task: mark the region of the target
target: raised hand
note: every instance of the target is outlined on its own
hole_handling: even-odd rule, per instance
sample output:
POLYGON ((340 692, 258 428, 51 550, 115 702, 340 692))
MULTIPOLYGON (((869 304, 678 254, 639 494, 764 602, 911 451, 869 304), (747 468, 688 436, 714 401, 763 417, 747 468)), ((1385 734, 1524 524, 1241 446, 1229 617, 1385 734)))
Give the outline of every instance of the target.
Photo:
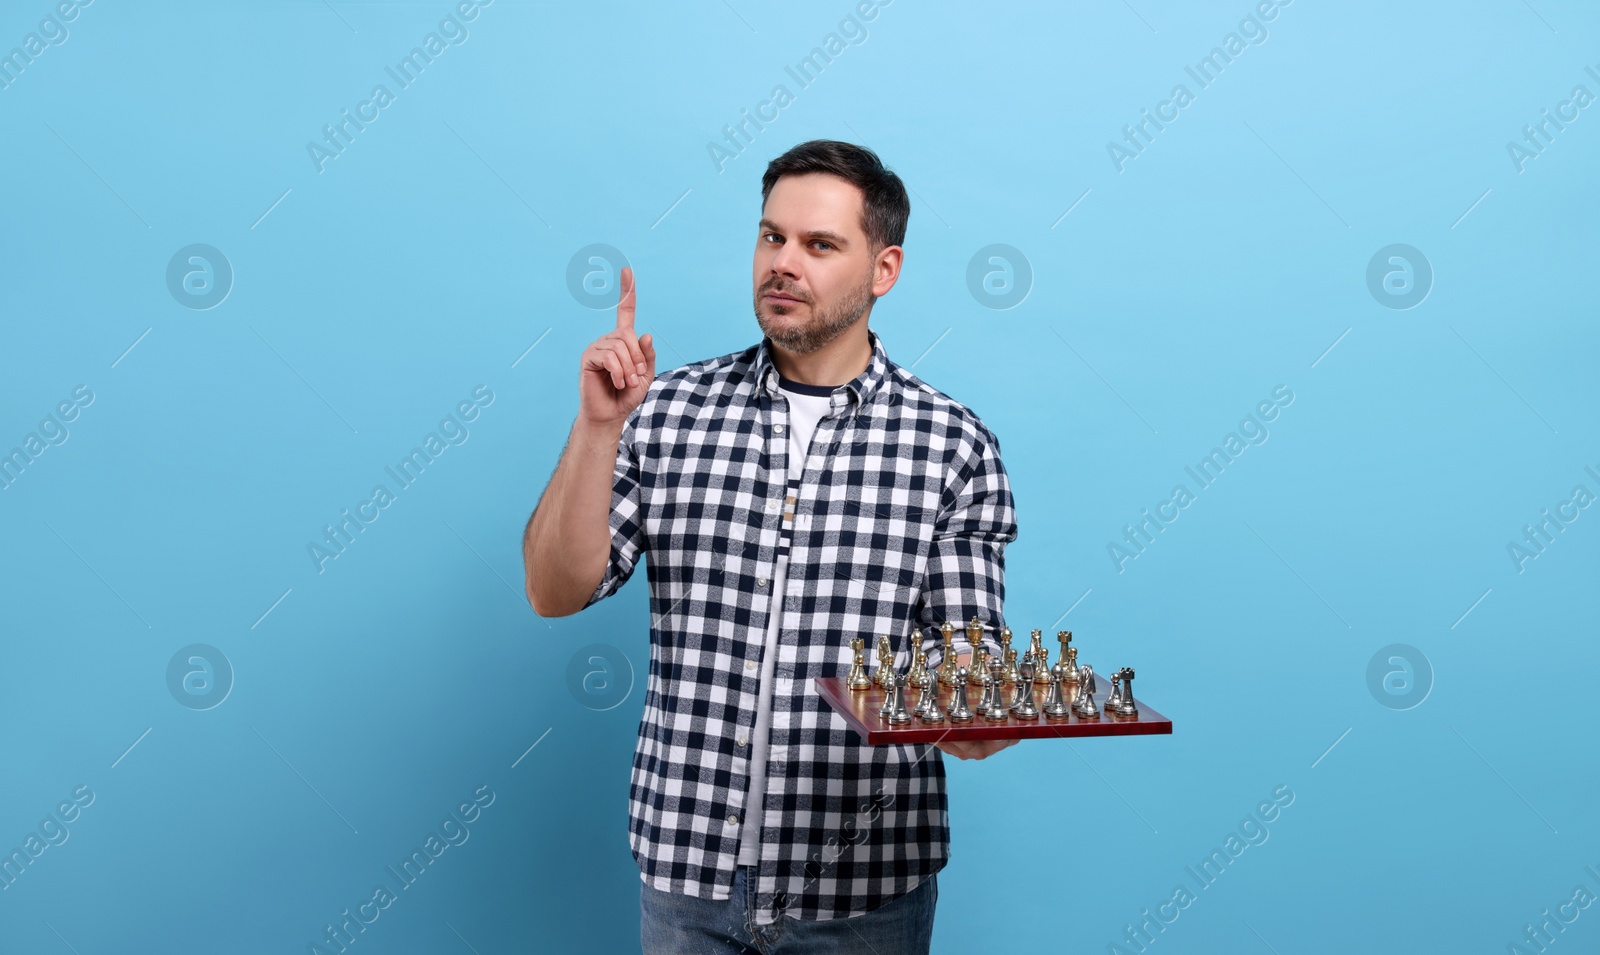
POLYGON ((579 420, 595 425, 617 427, 642 400, 655 376, 656 356, 651 335, 637 336, 634 330, 636 299, 634 277, 631 267, 621 269, 621 295, 617 308, 617 326, 592 343, 581 355, 579 420))

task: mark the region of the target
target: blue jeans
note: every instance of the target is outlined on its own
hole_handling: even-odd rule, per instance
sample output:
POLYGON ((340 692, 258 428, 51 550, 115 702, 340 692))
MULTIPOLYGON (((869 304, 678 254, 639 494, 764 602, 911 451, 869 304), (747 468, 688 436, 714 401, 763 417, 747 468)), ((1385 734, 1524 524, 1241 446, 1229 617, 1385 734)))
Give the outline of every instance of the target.
POLYGON ((868 913, 852 918, 815 921, 782 916, 766 927, 754 925, 752 866, 739 866, 727 901, 717 901, 664 892, 641 882, 641 939, 645 955, 730 955, 750 953, 772 955, 927 955, 930 949, 933 920, 938 894, 936 875, 930 876, 912 891, 868 913))

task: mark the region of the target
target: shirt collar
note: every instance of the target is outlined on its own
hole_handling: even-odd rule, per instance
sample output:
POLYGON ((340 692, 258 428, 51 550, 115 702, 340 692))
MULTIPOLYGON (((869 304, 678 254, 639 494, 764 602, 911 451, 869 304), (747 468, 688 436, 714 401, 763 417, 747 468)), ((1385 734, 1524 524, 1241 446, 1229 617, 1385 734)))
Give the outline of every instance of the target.
MULTIPOLYGON (((867 368, 857 377, 841 386, 835 394, 834 404, 836 408, 850 402, 856 403, 858 409, 865 406, 888 379, 890 366, 886 352, 879 338, 872 329, 868 328, 867 333, 872 350, 867 368)), ((757 383, 757 392, 770 398, 778 393, 778 371, 772 360, 770 339, 765 335, 757 349, 754 367, 754 379, 757 383)))

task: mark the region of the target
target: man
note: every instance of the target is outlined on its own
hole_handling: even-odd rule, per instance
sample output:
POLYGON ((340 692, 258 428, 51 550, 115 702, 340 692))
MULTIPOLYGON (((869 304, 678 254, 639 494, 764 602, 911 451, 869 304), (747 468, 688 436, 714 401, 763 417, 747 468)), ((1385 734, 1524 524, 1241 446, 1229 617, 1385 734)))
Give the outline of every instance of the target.
POLYGON ((866 318, 899 277, 909 205, 904 185, 870 150, 830 140, 799 145, 768 165, 753 267, 754 313, 764 336, 760 345, 656 375, 652 336, 635 336, 635 277, 623 268, 616 327, 584 350, 580 367, 580 410, 562 459, 525 530, 527 594, 540 616, 570 615, 617 591, 647 552, 651 613, 649 682, 630 783, 630 846, 641 869, 641 934, 646 952, 783 951, 788 944, 877 953, 928 952, 937 887, 949 842, 942 753, 982 759, 1016 741, 868 746, 827 707, 813 687, 816 676, 844 676, 852 660, 851 638, 889 634, 902 671, 919 641, 935 665, 941 657, 940 623, 984 620, 986 647, 997 655, 1004 593, 1003 545, 1017 537, 1013 501, 996 438, 971 411, 891 362, 866 318))

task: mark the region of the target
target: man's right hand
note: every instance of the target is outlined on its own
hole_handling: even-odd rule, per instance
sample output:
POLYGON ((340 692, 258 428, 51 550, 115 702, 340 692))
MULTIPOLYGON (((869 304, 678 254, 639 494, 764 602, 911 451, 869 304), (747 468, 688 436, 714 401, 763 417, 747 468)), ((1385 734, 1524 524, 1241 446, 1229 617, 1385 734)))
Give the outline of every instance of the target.
POLYGON ((580 422, 608 428, 619 428, 626 418, 642 401, 655 374, 656 355, 651 335, 636 336, 634 329, 636 298, 632 268, 624 267, 621 271, 621 295, 617 308, 617 326, 594 342, 583 352, 580 371, 580 422))

